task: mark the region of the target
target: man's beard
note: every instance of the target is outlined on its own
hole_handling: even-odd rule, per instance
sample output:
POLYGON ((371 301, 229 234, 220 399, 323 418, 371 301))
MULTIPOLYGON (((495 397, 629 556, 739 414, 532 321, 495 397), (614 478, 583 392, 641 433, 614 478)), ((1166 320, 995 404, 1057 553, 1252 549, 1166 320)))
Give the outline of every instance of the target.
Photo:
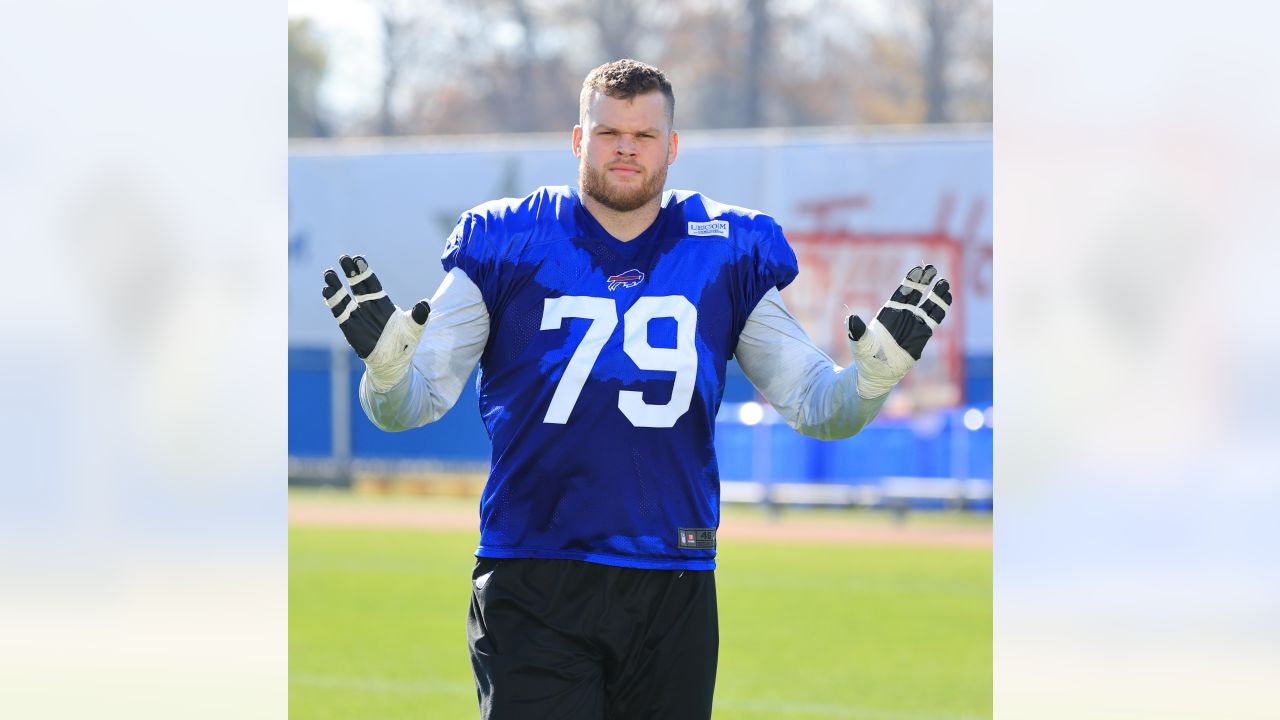
POLYGON ((662 193, 667 175, 667 167, 663 165, 638 187, 618 188, 610 188, 607 182, 608 170, 599 171, 589 165, 584 157, 580 163, 579 180, 581 191, 606 207, 617 212, 631 212, 643 206, 662 193))

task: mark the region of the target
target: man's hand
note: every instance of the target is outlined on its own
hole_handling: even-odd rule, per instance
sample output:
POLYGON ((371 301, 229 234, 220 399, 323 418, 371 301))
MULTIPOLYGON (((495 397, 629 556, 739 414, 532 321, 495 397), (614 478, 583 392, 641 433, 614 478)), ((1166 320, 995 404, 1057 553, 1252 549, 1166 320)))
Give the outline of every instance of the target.
POLYGON ((856 314, 847 317, 847 329, 857 364, 857 382, 859 395, 866 399, 878 398, 893 388, 919 359, 926 344, 950 307, 952 298, 948 281, 944 279, 938 281, 931 291, 929 287, 938 273, 932 265, 914 267, 906 276, 889 301, 882 307, 869 327, 856 314))
POLYGON ((376 390, 386 390, 398 383, 406 373, 421 337, 430 312, 427 300, 421 300, 409 311, 401 311, 388 297, 363 256, 350 257, 343 255, 338 261, 351 287, 350 294, 332 268, 325 270, 322 294, 348 342, 367 365, 370 379, 376 390))

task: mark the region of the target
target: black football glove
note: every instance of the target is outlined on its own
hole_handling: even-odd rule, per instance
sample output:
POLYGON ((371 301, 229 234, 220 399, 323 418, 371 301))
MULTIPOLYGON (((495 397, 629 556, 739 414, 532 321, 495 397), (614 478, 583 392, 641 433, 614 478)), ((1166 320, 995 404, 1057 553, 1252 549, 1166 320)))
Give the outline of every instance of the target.
POLYGON ((848 316, 846 323, 858 369, 858 390, 861 397, 869 399, 881 396, 894 387, 920 358, 926 344, 950 307, 952 300, 948 281, 942 278, 929 290, 938 272, 933 265, 912 267, 889 301, 880 310, 869 327, 856 315, 848 316))
POLYGON ((407 371, 431 311, 427 300, 421 300, 409 311, 401 311, 389 298, 363 256, 350 257, 344 254, 338 261, 351 287, 350 294, 332 267, 325 271, 322 294, 346 339, 358 356, 365 360, 371 378, 378 389, 385 389, 397 383, 407 371))

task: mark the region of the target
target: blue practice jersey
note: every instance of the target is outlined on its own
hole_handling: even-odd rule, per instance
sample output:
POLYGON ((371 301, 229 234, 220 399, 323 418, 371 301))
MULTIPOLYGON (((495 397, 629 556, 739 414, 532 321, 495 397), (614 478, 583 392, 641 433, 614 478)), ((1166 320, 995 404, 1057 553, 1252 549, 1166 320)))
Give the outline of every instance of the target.
POLYGON ((616 240, 585 210, 575 189, 545 186, 524 199, 488 202, 462 215, 441 258, 446 272, 458 267, 478 286, 491 318, 478 381, 480 411, 492 442, 491 473, 482 497, 480 556, 558 558, 650 569, 713 569, 714 535, 719 523, 719 478, 712 438, 728 361, 749 315, 770 287, 784 288, 797 275, 797 259, 772 217, 682 191, 666 191, 655 223, 630 243, 616 240))

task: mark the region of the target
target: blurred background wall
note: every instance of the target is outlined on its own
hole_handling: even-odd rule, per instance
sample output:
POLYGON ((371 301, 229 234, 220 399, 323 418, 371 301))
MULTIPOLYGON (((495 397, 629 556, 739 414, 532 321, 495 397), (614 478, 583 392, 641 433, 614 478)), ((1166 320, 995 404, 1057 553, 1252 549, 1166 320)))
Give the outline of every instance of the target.
POLYGON ((618 57, 633 57, 660 66, 675 85, 681 152, 667 183, 776 216, 801 260, 801 275, 783 296, 812 336, 841 365, 851 361, 840 327, 847 308, 871 316, 910 266, 924 260, 938 265, 955 286, 956 307, 924 358, 875 423, 856 438, 828 444, 804 438, 783 425, 732 363, 716 435, 727 499, 760 498, 759 485, 826 484, 860 487, 869 503, 903 494, 916 504, 990 504, 992 433, 991 10, 989 1, 929 0, 905 3, 759 0, 658 3, 561 0, 331 2, 296 0, 289 4, 289 448, 291 481, 342 484, 403 478, 471 478, 471 491, 488 466, 488 442, 478 415, 473 382, 444 420, 419 430, 389 435, 373 428, 353 399, 362 365, 342 340, 319 296, 321 272, 345 252, 365 252, 400 306, 431 295, 442 276, 438 254, 459 213, 490 198, 526 195, 538 186, 576 183, 576 163, 568 148, 582 78, 593 66, 618 57))

